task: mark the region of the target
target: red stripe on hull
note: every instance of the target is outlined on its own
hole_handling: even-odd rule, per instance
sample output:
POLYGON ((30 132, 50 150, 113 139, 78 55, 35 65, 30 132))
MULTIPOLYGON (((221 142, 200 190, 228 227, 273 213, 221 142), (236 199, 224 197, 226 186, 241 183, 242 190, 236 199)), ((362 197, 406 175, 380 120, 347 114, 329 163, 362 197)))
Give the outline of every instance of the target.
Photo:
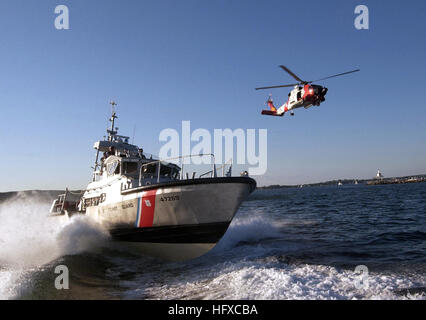
POLYGON ((156 196, 157 190, 149 190, 151 191, 144 192, 141 200, 140 217, 139 228, 150 227, 152 227, 154 218, 155 208, 156 196))

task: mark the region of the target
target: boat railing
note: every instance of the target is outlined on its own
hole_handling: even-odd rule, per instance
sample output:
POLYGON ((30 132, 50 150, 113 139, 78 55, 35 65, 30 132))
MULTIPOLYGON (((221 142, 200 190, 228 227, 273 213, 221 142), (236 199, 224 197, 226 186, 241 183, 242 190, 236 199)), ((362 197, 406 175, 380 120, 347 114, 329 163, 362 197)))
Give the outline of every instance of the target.
MULTIPOLYGON (((216 167, 216 171, 222 170, 222 177, 229 176, 232 174, 232 157, 231 159, 226 162, 226 163, 221 166, 217 168, 216 167), (228 167, 229 165, 229 169, 225 174, 226 167, 228 167)), ((208 175, 212 173, 212 170, 209 171, 204 173, 199 176, 199 178, 201 178, 208 175)))
POLYGON ((66 210, 77 210, 77 205, 80 200, 81 196, 83 195, 84 191, 76 192, 72 192, 67 187, 64 194, 62 194, 58 195, 56 200, 53 203, 50 210, 50 213, 57 213, 64 214, 66 210))
POLYGON ((190 176, 188 172, 184 172, 184 159, 198 158, 207 157, 211 157, 211 170, 205 172, 198 175, 198 179, 207 177, 214 178, 218 176, 217 172, 222 169, 222 175, 223 177, 231 175, 232 167, 232 158, 224 164, 218 168, 216 167, 214 154, 199 154, 197 155, 191 155, 175 157, 159 160, 151 161, 142 165, 139 169, 139 175, 137 181, 133 180, 134 181, 129 180, 128 183, 123 183, 121 187, 122 191, 130 189, 144 185, 148 185, 152 183, 160 183, 162 178, 161 171, 161 166, 166 166, 170 163, 177 162, 181 164, 180 171, 180 175, 178 180, 182 180, 197 179, 196 172, 192 172, 190 176), (146 178, 147 174, 142 171, 149 166, 154 166, 156 171, 152 173, 149 179, 146 178), (135 181, 138 185, 133 185, 135 181), (226 171, 227 167, 229 169, 226 171))
MULTIPOLYGON (((215 158, 214 154, 199 154, 197 155, 189 155, 169 158, 161 160, 158 160, 144 164, 140 167, 139 174, 139 186, 143 185, 142 184, 142 180, 143 176, 142 172, 145 167, 154 165, 159 164, 156 168, 157 172, 156 173, 156 182, 158 183, 160 182, 161 164, 164 163, 169 163, 178 160, 181 162, 181 175, 180 180, 184 180, 185 175, 184 174, 184 159, 200 158, 205 157, 207 156, 211 158, 212 168, 209 172, 212 178, 213 177, 217 177, 217 174, 215 162, 215 158)), ((193 178, 195 178, 194 176, 193 174, 193 178)))
POLYGON ((93 175, 92 178, 92 182, 96 182, 100 180, 101 178, 101 172, 100 170, 96 170, 91 174, 93 175))

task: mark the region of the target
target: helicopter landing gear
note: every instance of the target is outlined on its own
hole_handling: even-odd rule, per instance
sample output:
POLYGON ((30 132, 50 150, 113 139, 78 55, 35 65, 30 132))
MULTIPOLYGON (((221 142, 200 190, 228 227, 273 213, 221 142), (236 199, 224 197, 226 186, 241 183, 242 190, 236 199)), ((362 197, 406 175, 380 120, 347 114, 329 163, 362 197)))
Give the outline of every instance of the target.
POLYGON ((293 116, 295 115, 294 112, 290 112, 290 115, 293 116))

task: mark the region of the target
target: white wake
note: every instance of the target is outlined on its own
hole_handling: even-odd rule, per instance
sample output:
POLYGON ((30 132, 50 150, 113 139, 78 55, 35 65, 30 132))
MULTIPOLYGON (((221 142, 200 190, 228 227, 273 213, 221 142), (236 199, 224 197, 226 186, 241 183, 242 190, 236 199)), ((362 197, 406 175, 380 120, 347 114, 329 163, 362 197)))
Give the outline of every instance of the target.
POLYGON ((19 192, 17 196, 0 204, 0 299, 10 299, 16 296, 24 283, 28 281, 30 274, 46 264, 65 255, 76 254, 90 250, 102 244, 103 240, 107 238, 106 232, 86 217, 76 216, 70 219, 55 218, 49 217, 50 204, 36 193, 28 194, 19 192))

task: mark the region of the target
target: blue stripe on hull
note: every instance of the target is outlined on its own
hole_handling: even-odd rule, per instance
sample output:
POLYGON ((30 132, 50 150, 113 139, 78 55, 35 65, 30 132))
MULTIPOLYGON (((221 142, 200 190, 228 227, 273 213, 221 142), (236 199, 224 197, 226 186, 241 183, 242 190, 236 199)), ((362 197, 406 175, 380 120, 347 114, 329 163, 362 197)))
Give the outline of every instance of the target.
POLYGON ((137 229, 139 227, 140 211, 140 202, 141 198, 138 198, 137 201, 137 215, 135 225, 137 229))

